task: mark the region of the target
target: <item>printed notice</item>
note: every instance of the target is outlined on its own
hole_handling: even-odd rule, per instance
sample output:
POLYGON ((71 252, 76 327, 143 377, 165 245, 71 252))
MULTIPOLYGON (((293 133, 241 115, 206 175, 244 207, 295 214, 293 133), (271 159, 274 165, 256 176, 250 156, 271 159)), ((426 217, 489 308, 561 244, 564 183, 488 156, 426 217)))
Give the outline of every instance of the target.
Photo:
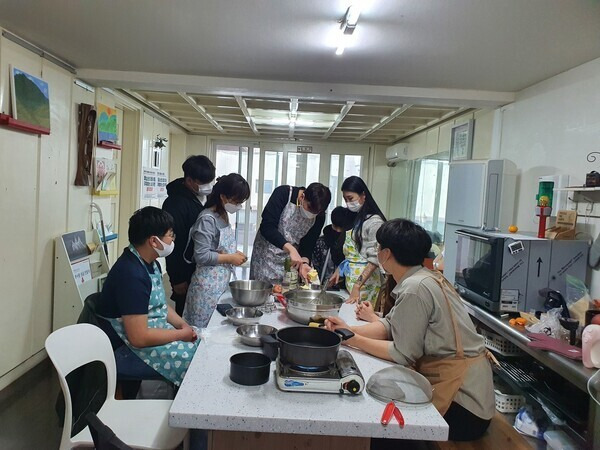
POLYGON ((152 199, 157 197, 157 174, 156 170, 150 169, 143 169, 143 185, 142 187, 143 191, 142 195, 144 199, 152 199))
POLYGON ((168 178, 166 173, 162 171, 157 171, 156 174, 156 183, 157 181, 156 190, 156 194, 158 198, 163 198, 167 197, 167 191, 166 187, 168 183, 168 178))
POLYGON ((75 263, 71 265, 74 278, 77 284, 77 285, 81 285, 87 281, 92 280, 91 268, 90 263, 88 257, 82 260, 75 263))

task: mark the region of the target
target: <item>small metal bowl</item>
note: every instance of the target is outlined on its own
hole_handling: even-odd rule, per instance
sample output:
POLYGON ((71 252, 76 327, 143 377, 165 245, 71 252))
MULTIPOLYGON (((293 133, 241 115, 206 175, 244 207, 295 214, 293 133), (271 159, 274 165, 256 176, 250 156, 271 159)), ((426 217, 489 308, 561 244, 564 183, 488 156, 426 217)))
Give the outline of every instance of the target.
POLYGON ((236 307, 229 309, 226 313, 227 317, 233 324, 238 326, 245 325, 258 324, 263 314, 260 310, 252 307, 236 307))
POLYGON ((255 347, 259 347, 262 346, 261 337, 267 335, 277 332, 277 329, 268 325, 264 325, 257 324, 253 325, 243 325, 238 327, 236 331, 240 338, 240 339, 244 344, 255 347))

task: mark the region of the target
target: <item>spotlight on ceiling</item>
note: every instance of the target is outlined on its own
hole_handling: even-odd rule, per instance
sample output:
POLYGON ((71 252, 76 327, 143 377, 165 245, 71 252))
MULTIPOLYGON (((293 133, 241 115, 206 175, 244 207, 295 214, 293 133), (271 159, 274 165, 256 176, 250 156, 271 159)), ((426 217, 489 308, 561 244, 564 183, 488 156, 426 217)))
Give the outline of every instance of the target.
POLYGON ((339 43, 336 50, 336 55, 343 55, 346 45, 349 36, 353 34, 357 25, 359 17, 361 12, 360 3, 356 3, 349 6, 343 18, 340 22, 340 27, 341 35, 339 39, 339 43))

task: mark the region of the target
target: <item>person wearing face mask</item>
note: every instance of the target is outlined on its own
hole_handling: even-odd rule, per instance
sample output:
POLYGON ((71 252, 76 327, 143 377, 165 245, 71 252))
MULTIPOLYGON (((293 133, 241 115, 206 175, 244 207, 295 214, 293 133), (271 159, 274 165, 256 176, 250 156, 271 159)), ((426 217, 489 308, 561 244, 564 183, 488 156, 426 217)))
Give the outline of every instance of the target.
POLYGON ((250 197, 250 189, 246 180, 236 172, 225 176, 219 177, 207 199, 204 210, 200 214, 190 231, 187 247, 193 247, 193 261, 196 267, 188 290, 183 316, 187 322, 199 328, 206 327, 220 297, 227 288, 234 266, 239 266, 247 260, 246 256, 237 250, 237 245, 234 232, 229 221, 229 215, 234 214, 243 208, 243 203, 250 197))
POLYGON ((348 328, 356 335, 343 343, 380 358, 413 368, 429 379, 433 387, 433 403, 449 426, 449 441, 468 441, 477 439, 485 433, 495 413, 495 402, 491 363, 493 359, 486 350, 483 337, 478 334, 458 294, 452 286, 440 273, 423 267, 423 263, 430 250, 432 243, 428 233, 419 225, 404 219, 394 219, 381 226, 376 235, 379 244, 378 259, 384 270, 392 276, 397 283, 391 294, 395 301, 394 306, 385 317, 365 325, 349 327, 339 317, 329 317, 326 321, 326 327, 332 331, 338 328, 348 328))
POLYGON ((150 206, 136 211, 130 219, 128 234, 130 243, 109 271, 96 307, 99 325, 107 334, 114 348, 117 371, 121 374, 143 379, 162 377, 176 385, 180 384, 197 348, 197 335, 194 329, 168 305, 162 282, 162 273, 157 258, 169 256, 174 247, 173 218, 166 211, 150 206))
POLYGON ((345 276, 346 288, 350 294, 347 303, 353 303, 367 301, 375 307, 378 296, 382 283, 382 275, 378 266, 376 250, 376 232, 386 220, 384 215, 373 198, 365 183, 360 177, 352 176, 344 180, 341 190, 348 209, 357 214, 352 229, 346 232, 343 250, 346 259, 338 267, 330 279, 329 284, 337 284, 341 275, 345 276))
POLYGON ((308 273, 311 269, 310 258, 325 221, 325 212, 331 200, 331 191, 321 183, 312 183, 306 188, 283 185, 276 188, 273 192, 263 211, 261 225, 254 241, 251 262, 250 279, 268 281, 274 284, 281 284, 284 276, 284 260, 289 257, 293 266, 297 269, 302 279, 306 279, 308 273))
MULTIPOLYGON (((172 290, 171 298, 175 303, 176 312, 182 316, 187 292, 195 266, 186 262, 183 253, 190 229, 203 209, 206 198, 212 190, 215 177, 215 166, 206 156, 196 155, 186 159, 182 166, 184 177, 176 179, 167 185, 167 192, 168 196, 163 203, 162 209, 170 213, 174 220, 174 233, 181 238, 177 243, 174 250, 166 259, 166 264, 172 290)), ((191 259, 191 254, 187 254, 187 258, 191 259)))

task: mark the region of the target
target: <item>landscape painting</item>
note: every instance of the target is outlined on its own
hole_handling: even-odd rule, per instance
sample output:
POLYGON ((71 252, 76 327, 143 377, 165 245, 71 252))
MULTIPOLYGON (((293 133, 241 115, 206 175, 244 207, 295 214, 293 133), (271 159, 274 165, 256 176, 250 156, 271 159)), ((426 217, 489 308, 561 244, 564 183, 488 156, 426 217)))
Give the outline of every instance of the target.
POLYGON ((104 141, 116 144, 118 137, 117 135, 118 131, 118 127, 116 110, 99 103, 97 106, 98 128, 98 142, 104 141))
POLYGON ((47 82, 11 66, 10 69, 10 77, 12 93, 12 104, 13 118, 29 124, 45 128, 50 129, 49 87, 47 82))

